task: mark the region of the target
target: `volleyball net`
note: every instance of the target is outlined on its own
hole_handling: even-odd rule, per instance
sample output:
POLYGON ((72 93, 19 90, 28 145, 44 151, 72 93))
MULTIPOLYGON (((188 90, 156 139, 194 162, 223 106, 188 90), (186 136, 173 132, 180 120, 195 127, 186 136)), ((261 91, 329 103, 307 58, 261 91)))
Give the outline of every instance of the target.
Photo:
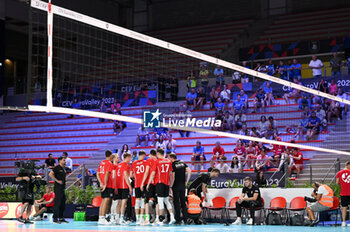
MULTIPOLYGON (((160 124, 170 129, 188 131, 273 144, 344 155, 350 155, 349 152, 317 145, 307 142, 290 143, 298 128, 304 110, 299 109, 298 102, 294 102, 293 91, 306 93, 320 99, 328 99, 336 104, 350 104, 349 100, 306 87, 298 82, 288 81, 278 77, 255 71, 221 59, 131 30, 39 0, 31 0, 31 29, 31 81, 30 86, 31 92, 29 110, 36 111, 77 115, 123 121, 130 123, 143 124, 143 116, 107 114, 103 109, 116 102, 124 108, 129 107, 153 109, 159 109, 169 114, 176 108, 184 110, 196 119, 218 118, 217 114, 222 113, 220 120, 224 118, 227 111, 233 118, 239 109, 231 108, 232 100, 236 100, 242 89, 249 96, 248 107, 243 114, 247 114, 245 125, 248 129, 259 128, 261 117, 272 117, 279 134, 287 135, 283 141, 271 140, 265 136, 261 138, 236 132, 230 133, 229 126, 223 131, 217 131, 217 128, 200 124, 190 124, 184 127, 177 124, 160 124), (224 88, 230 89, 229 98, 231 103, 222 107, 222 112, 210 106, 210 92, 215 90, 220 93, 224 88), (186 97, 193 87, 198 96, 204 96, 207 101, 194 110, 192 105, 186 106, 186 97), (254 99, 260 92, 268 91, 272 89, 273 96, 263 108, 260 102, 254 103, 254 99), (223 67, 226 78, 217 77, 211 78, 217 66, 223 67), (249 77, 250 82, 241 84, 235 80, 236 75, 249 77), (209 72, 209 80, 203 74, 200 78, 197 74, 209 72), (226 86, 222 85, 225 78, 226 86), (290 99, 283 99, 286 95, 290 99)), ((326 122, 319 134, 326 134, 327 126, 332 126, 332 122, 326 122)), ((302 109, 311 105, 308 101, 302 101, 302 109)), ((311 107, 315 107, 314 101, 311 107)))

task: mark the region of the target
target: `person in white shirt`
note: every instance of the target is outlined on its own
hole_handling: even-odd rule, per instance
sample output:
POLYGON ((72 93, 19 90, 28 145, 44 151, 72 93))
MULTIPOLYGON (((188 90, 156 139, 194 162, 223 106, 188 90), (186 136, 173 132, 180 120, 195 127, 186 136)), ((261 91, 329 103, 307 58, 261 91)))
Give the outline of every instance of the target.
POLYGON ((220 173, 228 173, 230 168, 229 167, 227 163, 225 163, 226 159, 227 158, 223 156, 220 160, 219 162, 220 163, 216 165, 216 168, 220 170, 220 173))
POLYGON ((226 83, 223 87, 223 90, 220 92, 220 96, 222 100, 225 104, 225 106, 226 108, 230 100, 231 91, 228 88, 227 90, 227 86, 226 83))
POLYGON ((242 169, 241 168, 241 163, 238 158, 239 157, 234 156, 232 159, 231 165, 229 169, 229 173, 241 173, 242 169))
POLYGON ((63 152, 62 156, 66 159, 66 163, 65 168, 67 173, 71 173, 73 169, 73 163, 72 159, 68 157, 68 153, 67 152, 63 152))
MULTIPOLYGON (((338 102, 335 104, 339 107, 340 111, 340 118, 342 118, 342 115, 343 111, 345 116, 346 116, 348 111, 348 107, 350 107, 348 105, 343 103, 344 102, 338 102)), ((338 91, 337 97, 347 100, 347 94, 342 91, 343 90, 339 88, 338 91)))
POLYGON ((143 123, 140 128, 138 130, 136 142, 137 142, 137 146, 140 146, 142 141, 145 141, 146 146, 148 145, 149 137, 147 130, 145 130, 144 125, 143 127, 143 123))
POLYGON ((322 75, 322 69, 324 66, 321 60, 317 59, 317 57, 316 56, 312 56, 312 59, 309 64, 309 68, 311 68, 313 73, 313 77, 321 77, 322 75))
POLYGON ((166 150, 166 141, 164 139, 163 135, 160 135, 158 141, 156 143, 156 151, 158 148, 162 148, 160 149, 166 150))

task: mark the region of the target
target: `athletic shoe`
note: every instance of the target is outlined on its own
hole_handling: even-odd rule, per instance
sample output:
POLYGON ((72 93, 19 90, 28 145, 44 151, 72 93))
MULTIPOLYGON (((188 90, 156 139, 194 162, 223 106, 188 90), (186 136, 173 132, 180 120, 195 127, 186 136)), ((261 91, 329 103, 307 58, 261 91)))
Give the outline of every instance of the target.
POLYGON ((39 216, 36 217, 32 218, 34 219, 29 218, 29 220, 40 221, 43 219, 39 216))
POLYGON ((141 225, 141 221, 139 220, 137 220, 136 223, 136 225, 141 225))
POLYGON ((164 225, 164 223, 159 221, 158 217, 153 223, 152 225, 156 226, 160 225, 164 225))
POLYGON ((173 224, 176 225, 182 225, 182 221, 177 221, 173 224))
POLYGON ((169 225, 171 225, 175 224, 176 220, 174 219, 172 219, 169 223, 169 225))
POLYGON ((60 224, 62 223, 57 219, 55 219, 54 218, 53 223, 60 224))
POLYGON ((32 224, 35 223, 27 219, 24 219, 24 223, 27 224, 32 224))
POLYGON ((123 219, 121 219, 119 224, 122 225, 128 225, 131 223, 129 223, 123 219))
POLYGON ((103 219, 99 219, 98 221, 98 225, 108 225, 112 224, 105 219, 105 218, 103 219))
POLYGON ((310 227, 313 227, 319 223, 319 220, 315 219, 315 220, 311 222, 310 227))
POLYGON ((20 223, 25 223, 25 221, 22 217, 20 217, 16 219, 18 220, 16 221, 22 222, 20 223))
POLYGON ((250 218, 246 224, 249 225, 253 225, 253 218, 250 218))
POLYGON ((61 221, 59 222, 64 223, 70 223, 63 218, 59 220, 61 221))
POLYGON ((34 218, 31 214, 28 219, 30 220, 34 220, 34 218))
POLYGON ((239 217, 235 220, 236 221, 231 224, 233 225, 241 225, 242 223, 242 221, 240 217, 239 217))
POLYGON ((344 227, 348 226, 347 225, 346 222, 342 222, 341 226, 344 227))

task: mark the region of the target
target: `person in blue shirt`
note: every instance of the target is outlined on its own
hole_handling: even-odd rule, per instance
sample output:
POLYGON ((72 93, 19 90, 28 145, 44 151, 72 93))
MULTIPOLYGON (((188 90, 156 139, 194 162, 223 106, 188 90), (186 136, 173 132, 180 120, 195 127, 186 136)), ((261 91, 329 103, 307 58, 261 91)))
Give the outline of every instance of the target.
POLYGON ((218 98, 216 103, 214 104, 216 111, 215 109, 215 114, 217 114, 217 112, 222 111, 224 111, 225 103, 222 102, 221 98, 218 98))
POLYGON ((248 96, 242 88, 240 92, 241 99, 244 103, 244 104, 243 110, 246 114, 248 110, 248 96))
MULTIPOLYGON (((77 98, 74 98, 72 106, 73 109, 80 109, 81 108, 81 104, 78 100, 77 98)), ((72 113, 69 117, 68 115, 68 118, 74 118, 74 116, 72 113)))
POLYGON ((285 63, 282 61, 280 61, 278 67, 277 66, 277 71, 279 74, 281 79, 288 80, 289 80, 287 74, 287 66, 283 64, 285 63))
POLYGON ((306 138, 307 140, 311 140, 314 135, 319 133, 320 129, 320 123, 321 123, 320 119, 316 116, 316 112, 314 111, 312 111, 311 115, 308 120, 307 129, 307 133, 306 138))
POLYGON ((290 60, 288 60, 287 71, 288 80, 292 80, 294 78, 294 74, 292 68, 292 61, 290 60))
POLYGON ((231 107, 232 112, 232 115, 236 115, 236 112, 241 111, 243 108, 245 103, 244 102, 241 98, 241 96, 239 93, 237 96, 237 99, 233 101, 232 108, 231 107))
MULTIPOLYGON (((241 81, 242 85, 244 83, 248 83, 249 81, 249 75, 244 73, 241 73, 241 81)), ((242 64, 242 66, 248 69, 250 69, 250 67, 248 66, 246 61, 243 61, 242 64)))
POLYGON ((216 78, 216 84, 217 86, 221 86, 225 84, 224 76, 224 72, 222 68, 218 65, 217 66, 214 71, 214 75, 216 78))
MULTIPOLYGON (((84 176, 87 177, 92 176, 96 176, 96 171, 93 169, 91 169, 85 168, 85 171, 84 176)), ((82 174, 80 173, 77 178, 77 184, 78 186, 82 186, 82 184, 89 183, 89 182, 82 183, 82 174)))
POLYGON ((266 104, 264 98, 265 100, 265 96, 264 91, 261 87, 258 91, 258 92, 255 97, 253 105, 254 105, 254 111, 251 113, 256 113, 258 108, 261 108, 263 113, 265 112, 265 106, 266 104))
POLYGON ((274 76, 276 72, 275 70, 275 66, 272 61, 271 58, 268 62, 267 69, 268 69, 268 73, 266 74, 273 76, 274 76))
POLYGON ((191 158, 193 169, 196 162, 197 163, 199 162, 201 166, 201 170, 202 169, 204 161, 206 160, 204 149, 203 145, 202 147, 200 141, 197 141, 196 143, 196 147, 193 148, 193 153, 191 158))
POLYGON ((295 59, 293 59, 293 62, 291 66, 290 67, 291 72, 293 73, 293 77, 295 77, 299 79, 297 80, 301 80, 301 71, 302 67, 300 63, 297 63, 299 62, 295 59))
POLYGON ((194 106, 192 107, 196 108, 196 102, 197 94, 194 88, 193 87, 190 91, 190 92, 187 93, 186 98, 186 108, 187 110, 189 106, 194 106))
POLYGON ((308 109, 312 109, 312 97, 310 93, 306 92, 301 92, 300 96, 302 96, 298 99, 299 109, 299 110, 303 110, 304 106, 306 105, 310 108, 308 109))
POLYGON ((267 105, 274 105, 274 102, 273 91, 269 81, 265 82, 263 89, 264 89, 265 96, 264 101, 265 101, 267 105))

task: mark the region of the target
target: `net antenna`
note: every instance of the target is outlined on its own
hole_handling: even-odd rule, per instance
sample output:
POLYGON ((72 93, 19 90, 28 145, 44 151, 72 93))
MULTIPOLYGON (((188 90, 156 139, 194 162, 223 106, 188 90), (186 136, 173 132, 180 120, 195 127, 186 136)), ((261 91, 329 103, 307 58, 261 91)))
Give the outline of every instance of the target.
MULTIPOLYGON (((53 112, 58 113, 71 114, 122 121, 140 124, 142 124, 142 120, 136 118, 91 111, 66 108, 53 106, 53 100, 52 96, 53 86, 53 68, 52 64, 53 30, 53 14, 94 27, 148 44, 203 61, 241 72, 253 76, 306 92, 311 94, 347 104, 349 105, 350 101, 345 99, 328 94, 300 85, 265 74, 207 55, 158 39, 121 27, 84 15, 74 11, 57 6, 51 4, 51 0, 47 3, 39 0, 31 0, 31 7, 47 12, 48 44, 47 84, 47 102, 46 106, 42 106, 28 105, 29 111, 53 112)), ((214 135, 240 139, 244 139, 271 144, 281 145, 337 154, 350 155, 350 152, 323 148, 303 145, 283 142, 229 133, 197 128, 169 126, 165 126, 171 129, 178 129, 203 133, 214 135)))

